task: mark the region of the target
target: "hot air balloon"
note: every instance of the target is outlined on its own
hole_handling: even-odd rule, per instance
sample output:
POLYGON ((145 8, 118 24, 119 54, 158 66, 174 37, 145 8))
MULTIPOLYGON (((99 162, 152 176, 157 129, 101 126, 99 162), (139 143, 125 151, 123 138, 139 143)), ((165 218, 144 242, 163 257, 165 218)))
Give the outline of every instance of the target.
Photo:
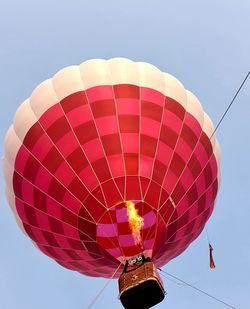
POLYGON ((149 308, 164 298, 163 285, 156 270, 183 252, 202 231, 213 210, 219 184, 220 151, 211 120, 203 110, 197 98, 190 92, 173 76, 162 72, 151 64, 131 61, 122 57, 108 60, 96 59, 84 62, 78 66, 69 66, 58 72, 54 77, 43 82, 34 90, 30 97, 21 104, 16 113, 13 124, 8 130, 5 141, 5 152, 3 160, 7 198, 22 231, 30 237, 37 248, 66 268, 94 277, 119 278, 121 300, 125 308, 134 308, 136 298, 138 307, 149 308), (150 296, 145 303, 138 302, 141 287, 154 289, 157 297, 150 296))

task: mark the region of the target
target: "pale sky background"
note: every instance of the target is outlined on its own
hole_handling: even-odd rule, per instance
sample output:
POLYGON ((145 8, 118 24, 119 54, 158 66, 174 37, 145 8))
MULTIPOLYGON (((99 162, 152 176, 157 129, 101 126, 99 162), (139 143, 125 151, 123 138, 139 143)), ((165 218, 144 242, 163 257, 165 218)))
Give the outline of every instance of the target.
MULTIPOLYGON (((216 125, 245 75, 250 69, 250 1, 246 0, 174 1, 122 0, 83 0, 61 1, 0 0, 0 99, 2 111, 0 124, 1 156, 3 152, 3 139, 19 104, 28 97, 36 85, 55 74, 58 70, 66 66, 80 63, 91 58, 107 58, 122 56, 137 61, 146 61, 175 76, 190 90, 198 96, 204 107, 216 125)), ((214 256, 217 267, 211 272, 208 263, 208 247, 205 232, 180 256, 164 267, 166 271, 190 282, 240 309, 250 309, 250 182, 249 178, 250 138, 250 79, 248 81, 218 132, 222 155, 222 183, 215 210, 207 225, 211 242, 214 247, 214 256)), ((85 309, 107 280, 86 277, 63 268, 37 250, 18 228, 5 198, 3 177, 1 172, 0 186, 0 309, 85 309)), ((181 286, 163 277, 168 294, 164 302, 154 308, 189 309, 222 309, 227 307, 185 286, 181 286)), ((92 308, 122 309, 118 299, 117 282, 113 280, 92 308)))

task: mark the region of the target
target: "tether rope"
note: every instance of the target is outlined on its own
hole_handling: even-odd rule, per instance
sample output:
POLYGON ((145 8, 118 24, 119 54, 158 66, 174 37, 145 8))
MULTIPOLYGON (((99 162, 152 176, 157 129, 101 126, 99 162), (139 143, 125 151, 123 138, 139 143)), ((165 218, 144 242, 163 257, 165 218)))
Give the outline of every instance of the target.
POLYGON ((175 279, 184 284, 205 295, 215 300, 216 301, 221 303, 228 307, 235 309, 237 308, 233 306, 220 299, 216 297, 211 294, 208 293, 185 281, 167 272, 160 268, 158 268, 160 271, 175 279))
POLYGON ((250 74, 250 70, 245 77, 237 91, 234 96, 224 113, 221 117, 220 121, 219 121, 214 130, 212 134, 209 139, 211 140, 211 139, 216 132, 220 125, 224 119, 229 110, 234 102, 239 93, 247 80, 250 74))
POLYGON ((109 284, 114 277, 118 271, 122 263, 123 262, 121 262, 112 275, 107 281, 105 284, 98 293, 92 301, 86 308, 87 309, 88 309, 92 308, 95 303, 98 299, 109 284))

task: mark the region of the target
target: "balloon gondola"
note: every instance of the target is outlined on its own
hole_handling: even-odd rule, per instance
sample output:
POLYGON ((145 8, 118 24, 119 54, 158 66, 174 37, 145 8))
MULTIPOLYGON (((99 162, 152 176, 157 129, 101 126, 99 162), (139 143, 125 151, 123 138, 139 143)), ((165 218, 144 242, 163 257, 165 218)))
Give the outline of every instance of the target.
POLYGON ((202 231, 213 210, 219 184, 220 151, 211 120, 203 110, 197 98, 190 92, 173 76, 162 72, 152 65, 123 58, 115 58, 108 60, 96 59, 87 61, 78 66, 65 67, 53 77, 41 83, 17 110, 13 124, 6 134, 3 166, 6 182, 6 194, 19 226, 42 252, 63 266, 89 276, 111 278, 118 266, 122 265, 113 277, 119 278, 120 295, 123 305, 131 309, 141 291, 156 290, 140 307, 149 308, 164 298, 165 292, 156 269, 182 253, 202 231))

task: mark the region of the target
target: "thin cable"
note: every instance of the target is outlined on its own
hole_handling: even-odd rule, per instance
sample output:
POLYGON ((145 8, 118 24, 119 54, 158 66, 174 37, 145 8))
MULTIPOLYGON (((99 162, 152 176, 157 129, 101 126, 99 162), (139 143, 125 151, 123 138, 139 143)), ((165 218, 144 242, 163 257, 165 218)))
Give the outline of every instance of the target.
POLYGON ((248 78, 250 74, 250 70, 245 77, 243 81, 238 89, 230 103, 222 116, 220 120, 216 126, 211 136, 210 137, 210 141, 211 139, 219 127, 225 117, 235 100, 242 88, 248 78))
POLYGON ((206 225, 205 228, 206 236, 208 244, 210 244, 210 241, 208 231, 206 225))
MULTIPOLYGON (((186 284, 178 282, 175 280, 171 279, 165 275, 163 274, 161 274, 161 276, 172 282, 181 287, 187 286, 186 285, 186 284)), ((198 281, 194 282, 191 284, 194 285, 198 283, 198 281)))
POLYGON ((186 285, 184 284, 183 284, 179 282, 178 282, 175 280, 171 279, 165 275, 163 274, 161 274, 161 276, 174 283, 177 285, 182 287, 186 285))
POLYGON ((105 289, 114 277, 119 269, 122 263, 122 261, 112 275, 107 281, 100 291, 98 293, 94 299, 92 301, 86 308, 86 309, 90 309, 101 295, 105 289))
POLYGON ((199 288, 198 288, 191 284, 184 281, 185 280, 180 279, 177 277, 173 275, 172 275, 165 271, 160 268, 157 268, 161 271, 171 277, 181 282, 190 287, 207 296, 215 300, 216 301, 221 303, 228 307, 235 309, 237 308, 233 306, 214 296, 204 291, 199 288))

